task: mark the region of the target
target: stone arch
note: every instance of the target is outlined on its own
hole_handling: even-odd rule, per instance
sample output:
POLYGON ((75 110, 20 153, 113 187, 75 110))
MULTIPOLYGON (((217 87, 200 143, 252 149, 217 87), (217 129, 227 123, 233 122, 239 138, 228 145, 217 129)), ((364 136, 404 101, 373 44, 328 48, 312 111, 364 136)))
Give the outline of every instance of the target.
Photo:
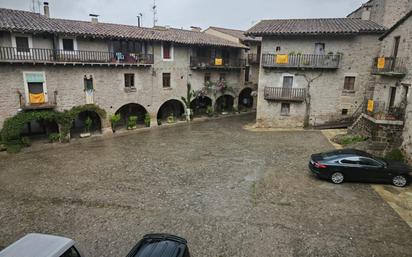
POLYGON ((70 134, 73 138, 76 134, 79 134, 85 132, 86 127, 85 126, 86 121, 89 117, 92 120, 90 133, 101 133, 102 129, 102 119, 98 113, 96 111, 92 110, 85 110, 78 113, 77 114, 74 118, 71 129, 70 130, 70 134))
POLYGON ((185 112, 184 104, 180 101, 175 99, 170 99, 162 104, 159 109, 157 113, 157 119, 158 121, 162 121, 167 120, 168 116, 173 116, 174 118, 179 119, 183 117, 185 112))
POLYGON ((252 95, 253 89, 249 87, 245 87, 247 88, 242 89, 240 93, 239 92, 238 103, 238 109, 241 110, 249 110, 253 108, 253 102, 254 100, 252 95))
POLYGON ((212 105, 213 102, 211 98, 207 96, 199 96, 193 100, 192 101, 190 105, 190 109, 193 111, 195 116, 198 116, 206 114, 207 108, 212 105))
POLYGON ((226 94, 222 95, 216 99, 215 107, 215 111, 218 113, 225 112, 232 112, 234 108, 234 103, 235 97, 229 94, 226 94))
POLYGON ((146 113, 148 113, 148 111, 142 105, 135 103, 130 103, 122 106, 114 113, 117 114, 115 115, 120 114, 121 118, 121 120, 118 125, 120 127, 126 127, 127 123, 127 120, 132 116, 136 116, 137 118, 137 123, 139 126, 143 126, 146 113))

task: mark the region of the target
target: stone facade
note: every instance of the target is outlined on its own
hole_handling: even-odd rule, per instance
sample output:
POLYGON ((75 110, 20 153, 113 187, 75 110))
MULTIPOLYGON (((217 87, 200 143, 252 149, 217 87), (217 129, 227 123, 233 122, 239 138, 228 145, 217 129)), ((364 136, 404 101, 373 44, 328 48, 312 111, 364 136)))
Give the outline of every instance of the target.
MULTIPOLYGON (((24 72, 44 72, 49 98, 57 91, 56 110, 67 110, 75 106, 86 104, 86 98, 84 90, 84 77, 93 78, 94 94, 93 92, 94 103, 106 110, 109 115, 113 114, 123 106, 130 103, 136 103, 144 107, 152 119, 151 126, 156 126, 157 115, 160 108, 166 101, 173 99, 180 101, 182 96, 186 96, 186 84, 190 82, 194 91, 204 88, 205 74, 208 73, 212 82, 217 82, 223 73, 227 84, 235 90, 224 94, 233 95, 234 107, 237 108, 239 92, 245 87, 244 78, 244 68, 236 68, 232 69, 218 68, 192 69, 190 63, 191 56, 195 56, 201 46, 181 45, 177 44, 172 47, 172 60, 162 60, 162 42, 147 42, 147 53, 154 54, 154 64, 142 66, 124 66, 89 64, 46 64, 39 61, 35 64, 11 63, 4 61, 0 64, 0 111, 0 128, 5 119, 16 114, 20 110, 18 91, 27 99, 24 77, 24 72), (136 90, 130 91, 125 90, 125 74, 134 74, 135 86, 136 90), (163 73, 171 73, 171 83, 170 88, 163 88, 163 73)), ((84 51, 112 51, 113 43, 105 40, 90 40, 78 37, 76 49, 84 51)), ((37 48, 53 49, 53 39, 45 36, 32 35, 30 47, 37 48)), ((12 33, 2 32, 0 38, 0 47, 12 47, 12 33)), ((240 57, 240 48, 223 47, 219 48, 205 46, 203 48, 224 49, 230 52, 230 58, 236 59, 240 57)), ((220 94, 210 96, 213 106, 220 94)), ((103 126, 106 128, 110 127, 108 121, 103 121, 103 126)))
POLYGON ((274 69, 264 68, 261 64, 258 95, 257 126, 264 127, 302 127, 304 123, 304 117, 308 111, 309 117, 309 125, 316 126, 350 115, 358 110, 362 105, 370 83, 370 77, 372 57, 379 53, 378 35, 357 35, 359 36, 312 37, 308 36, 299 38, 274 38, 264 37, 262 41, 262 54, 272 53, 277 54, 289 54, 294 53, 313 54, 316 42, 325 44, 325 53, 341 54, 340 66, 336 69, 300 69, 282 68, 274 69), (308 90, 304 101, 297 103, 285 101, 276 101, 266 100, 264 94, 265 87, 281 87, 285 76, 293 77, 293 88, 300 88, 308 90), (355 77, 354 90, 344 90, 345 77, 355 77), (280 115, 282 103, 288 103, 291 111, 286 115, 280 115), (308 81, 311 81, 309 89, 308 81))
POLYGON ((374 21, 375 22, 388 28, 392 27, 399 19, 408 13, 408 11, 412 10, 412 1, 408 0, 371 0, 366 3, 361 7, 349 15, 347 16, 350 18, 356 18, 374 21))

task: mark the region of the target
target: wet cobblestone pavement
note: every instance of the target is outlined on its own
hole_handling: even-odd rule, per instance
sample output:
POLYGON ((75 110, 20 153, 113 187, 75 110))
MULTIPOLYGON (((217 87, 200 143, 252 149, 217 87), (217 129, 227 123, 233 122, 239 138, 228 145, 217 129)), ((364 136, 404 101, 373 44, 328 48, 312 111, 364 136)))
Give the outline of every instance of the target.
POLYGON ((241 128, 254 120, 251 115, 232 118, 152 130, 108 139, 100 138, 42 151, 33 151, 20 154, 0 157, 0 244, 3 248, 28 232, 37 232, 61 235, 75 239, 88 257, 123 257, 145 233, 163 232, 176 234, 187 238, 193 256, 211 257, 250 256, 268 257, 285 256, 412 256, 412 230, 369 185, 348 183, 338 186, 316 179, 307 171, 307 161, 311 153, 334 148, 320 132, 313 131, 277 132, 251 132, 241 128))

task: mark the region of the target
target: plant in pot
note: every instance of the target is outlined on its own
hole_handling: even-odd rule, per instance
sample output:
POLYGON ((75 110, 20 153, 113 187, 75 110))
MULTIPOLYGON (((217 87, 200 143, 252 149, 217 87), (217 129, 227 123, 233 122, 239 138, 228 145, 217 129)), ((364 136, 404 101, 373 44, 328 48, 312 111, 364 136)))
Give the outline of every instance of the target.
POLYGON ((167 118, 167 123, 171 124, 176 122, 176 120, 174 116, 172 115, 174 114, 170 114, 167 118))
POLYGON ((187 83, 187 93, 186 97, 181 97, 181 98, 185 105, 185 107, 186 113, 185 111, 186 116, 186 120, 189 121, 191 120, 192 114, 192 110, 190 109, 190 105, 195 95, 194 89, 193 91, 190 83, 187 83))
POLYGON ((144 123, 146 127, 150 127, 151 122, 151 118, 149 113, 146 113, 144 119, 144 123))
POLYGON ((90 130, 91 132, 92 123, 92 119, 89 117, 88 116, 84 122, 84 132, 80 134, 80 137, 83 138, 90 137, 91 135, 90 130))
POLYGON ((128 118, 127 125, 127 129, 129 130, 133 130, 137 128, 137 124, 138 118, 137 116, 131 116, 128 118))
POLYGON ((60 140, 60 134, 58 133, 50 133, 48 136, 50 143, 52 143, 59 142, 60 140))
POLYGON ((207 105, 206 113, 209 117, 213 117, 214 115, 214 110, 212 106, 210 104, 208 107, 207 105))
POLYGON ((116 131, 116 127, 120 121, 121 119, 121 118, 120 114, 114 114, 116 115, 111 115, 110 118, 111 127, 114 134, 116 131))

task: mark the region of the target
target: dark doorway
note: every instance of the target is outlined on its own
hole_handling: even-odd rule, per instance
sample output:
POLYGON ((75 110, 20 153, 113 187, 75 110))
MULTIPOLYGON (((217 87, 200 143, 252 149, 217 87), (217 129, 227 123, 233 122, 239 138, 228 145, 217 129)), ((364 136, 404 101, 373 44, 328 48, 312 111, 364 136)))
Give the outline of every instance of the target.
POLYGON ((176 119, 181 119, 185 111, 183 104, 180 101, 172 99, 165 102, 160 108, 157 115, 157 119, 161 121, 167 120, 170 116, 176 119))
POLYGON ((229 95, 222 95, 224 96, 220 96, 216 101, 215 108, 216 112, 220 113, 223 112, 232 112, 233 110, 234 101, 234 97, 229 95))
POLYGON ((120 120, 119 125, 121 127, 126 127, 127 125, 127 121, 128 121, 130 117, 135 116, 137 117, 137 124, 143 126, 144 126, 144 121, 147 111, 142 105, 134 103, 130 103, 123 106, 118 110, 117 109, 116 114, 120 114, 121 118, 121 122, 120 120))
POLYGON ((91 120, 91 127, 90 132, 93 133, 100 133, 102 128, 101 119, 99 115, 95 112, 93 111, 85 111, 80 113, 74 121, 72 127, 70 131, 71 136, 74 137, 80 135, 80 134, 85 132, 86 128, 85 125, 88 118, 91 120))
POLYGON ((209 97, 205 96, 199 96, 191 102, 190 108, 193 110, 195 116, 201 116, 206 114, 209 106, 212 106, 212 101, 209 97))
POLYGON ((389 108, 390 108, 394 107, 395 103, 396 95, 396 87, 391 87, 390 90, 390 95, 389 108))
POLYGON ((242 90, 239 95, 238 105, 239 107, 239 111, 245 111, 250 110, 253 106, 253 101, 252 92, 253 92, 251 88, 246 88, 242 90))

